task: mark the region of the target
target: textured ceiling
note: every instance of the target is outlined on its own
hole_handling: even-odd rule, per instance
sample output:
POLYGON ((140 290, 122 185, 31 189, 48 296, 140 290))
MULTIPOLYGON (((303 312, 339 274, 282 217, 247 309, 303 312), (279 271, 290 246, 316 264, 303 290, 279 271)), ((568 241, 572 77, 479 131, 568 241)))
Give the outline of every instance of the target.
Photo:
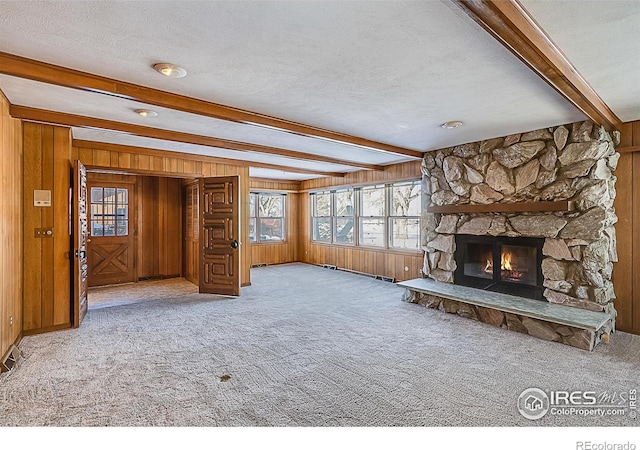
POLYGON ((618 1, 539 1, 523 0, 523 4, 557 45, 561 48, 567 57, 613 111, 623 122, 640 120, 640 2, 636 0, 618 1))
MULTIPOLYGON (((385 2, 158 1, 154 2, 17 2, 0 0, 0 51, 79 70, 228 105, 399 146, 423 151, 580 120, 585 117, 555 92, 449 1, 385 2), (184 79, 165 79, 150 68, 156 62, 173 62, 186 68, 190 74, 184 79), (438 125, 447 120, 463 120, 464 126, 455 130, 443 130, 438 125)), ((0 87, 13 104, 46 109, 271 146, 371 164, 387 164, 404 161, 407 157, 246 125, 237 124, 154 107, 161 115, 151 121, 131 113, 140 103, 0 75, 0 87)), ((310 169, 351 171, 357 169, 258 154, 208 148, 147 139, 121 133, 73 129, 76 138, 208 154, 310 169)), ((568 15, 563 26, 576 25, 568 15)), ((540 6, 542 16, 553 7, 540 6)), ((301 174, 291 174, 290 179, 300 179, 301 174)))

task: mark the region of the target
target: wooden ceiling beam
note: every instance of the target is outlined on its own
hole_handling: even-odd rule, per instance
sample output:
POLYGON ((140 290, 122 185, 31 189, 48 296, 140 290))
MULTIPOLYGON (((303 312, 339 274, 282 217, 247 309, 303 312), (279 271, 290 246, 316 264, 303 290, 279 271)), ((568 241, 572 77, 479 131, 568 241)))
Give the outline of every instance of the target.
POLYGON ((374 170, 383 170, 384 166, 362 163, 283 149, 229 140, 213 137, 143 126, 121 122, 38 109, 22 106, 10 105, 10 115, 15 118, 32 121, 75 127, 85 127, 112 130, 144 137, 225 149, 236 151, 270 154, 299 160, 320 162, 374 170))
POLYGON ((607 130, 620 129, 622 122, 587 82, 555 43, 551 39, 525 8, 516 0, 451 0, 476 22, 541 78, 594 122, 604 126, 607 130))
POLYGON ((333 131, 307 125, 275 117, 223 105, 100 76, 0 52, 0 73, 41 82, 94 93, 104 94, 166 108, 233 122, 264 127, 288 133, 362 147, 382 152, 418 158, 422 158, 422 152, 333 131))
MULTIPOLYGON (((73 147, 114 152, 138 154, 160 157, 179 158, 190 161, 197 161, 211 163, 232 165, 244 167, 249 167, 270 169, 287 172, 338 177, 344 177, 346 173, 338 172, 329 172, 284 166, 273 164, 217 157, 180 152, 161 149, 124 145, 94 141, 73 139, 72 143, 73 147)), ((114 168, 114 170, 127 170, 114 168)))

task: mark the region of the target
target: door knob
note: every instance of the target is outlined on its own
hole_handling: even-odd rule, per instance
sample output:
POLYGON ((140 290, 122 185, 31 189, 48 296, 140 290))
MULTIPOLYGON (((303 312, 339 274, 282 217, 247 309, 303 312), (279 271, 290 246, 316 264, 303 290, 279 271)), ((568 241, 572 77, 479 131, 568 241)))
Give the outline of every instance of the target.
POLYGON ((238 246, 239 244, 237 240, 233 240, 231 244, 231 248, 235 249, 239 247, 238 246))

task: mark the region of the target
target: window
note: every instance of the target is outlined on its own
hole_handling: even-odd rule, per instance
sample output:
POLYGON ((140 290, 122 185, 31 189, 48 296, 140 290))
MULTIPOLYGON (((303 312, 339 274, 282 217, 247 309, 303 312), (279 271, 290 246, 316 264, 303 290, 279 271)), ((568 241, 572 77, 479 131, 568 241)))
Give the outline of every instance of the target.
POLYGON ((385 234, 386 186, 374 186, 361 189, 361 203, 360 228, 360 245, 371 246, 384 247, 386 243, 385 234))
POLYGON ((97 237, 120 236, 124 236, 128 235, 128 189, 124 188, 106 187, 91 187, 91 236, 97 237))
POLYGON ((393 248, 420 250, 420 232, 421 186, 419 181, 413 181, 413 182, 401 184, 395 184, 391 186, 391 202, 392 208, 389 219, 389 223, 390 237, 389 246, 393 248))
POLYGON ((250 193, 250 211, 249 215, 250 221, 250 242, 259 242, 280 241, 284 240, 285 194, 263 193, 250 193))
POLYGON ((419 179, 413 181, 311 193, 312 209, 312 240, 322 242, 405 250, 420 250, 421 183, 419 179))
POLYGON ((335 223, 334 227, 336 231, 334 241, 338 243, 354 243, 354 221, 355 217, 354 200, 354 192, 352 188, 348 190, 338 191, 335 194, 335 223))
POLYGON ((328 192, 323 193, 317 193, 312 196, 313 202, 313 218, 312 222, 313 232, 313 240, 324 242, 332 242, 332 193, 328 192))

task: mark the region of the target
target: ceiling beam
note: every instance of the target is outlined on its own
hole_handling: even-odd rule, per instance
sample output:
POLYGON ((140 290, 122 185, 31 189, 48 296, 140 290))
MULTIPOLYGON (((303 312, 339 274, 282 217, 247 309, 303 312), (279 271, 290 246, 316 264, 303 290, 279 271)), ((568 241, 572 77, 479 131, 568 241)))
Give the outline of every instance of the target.
POLYGON ((373 150, 417 158, 422 158, 422 152, 333 131, 307 125, 275 117, 223 105, 104 77, 0 52, 0 73, 8 75, 80 90, 88 92, 103 94, 166 108, 233 122, 269 128, 288 133, 366 148, 373 150))
POLYGON ((15 118, 39 122, 76 127, 85 127, 112 130, 144 137, 225 149, 244 152, 252 152, 269 154, 306 161, 313 161, 374 170, 383 170, 385 166, 350 161, 318 155, 242 142, 234 141, 213 137, 155 128, 97 118, 50 111, 15 105, 10 105, 10 115, 15 118))
MULTIPOLYGON (((144 147, 132 146, 94 141, 73 139, 72 144, 73 147, 94 150, 103 150, 111 152, 115 152, 136 154, 160 157, 178 158, 190 161, 195 161, 211 163, 232 165, 244 167, 249 167, 271 169, 285 172, 338 177, 344 177, 346 173, 338 172, 328 172, 311 169, 309 170, 301 168, 265 163, 202 155, 159 149, 144 147)), ((129 169, 114 168, 114 170, 127 170, 129 169)))
POLYGON ((476 22, 553 88, 594 122, 604 126, 607 130, 620 129, 622 122, 600 97, 524 7, 516 0, 451 0, 476 22))

